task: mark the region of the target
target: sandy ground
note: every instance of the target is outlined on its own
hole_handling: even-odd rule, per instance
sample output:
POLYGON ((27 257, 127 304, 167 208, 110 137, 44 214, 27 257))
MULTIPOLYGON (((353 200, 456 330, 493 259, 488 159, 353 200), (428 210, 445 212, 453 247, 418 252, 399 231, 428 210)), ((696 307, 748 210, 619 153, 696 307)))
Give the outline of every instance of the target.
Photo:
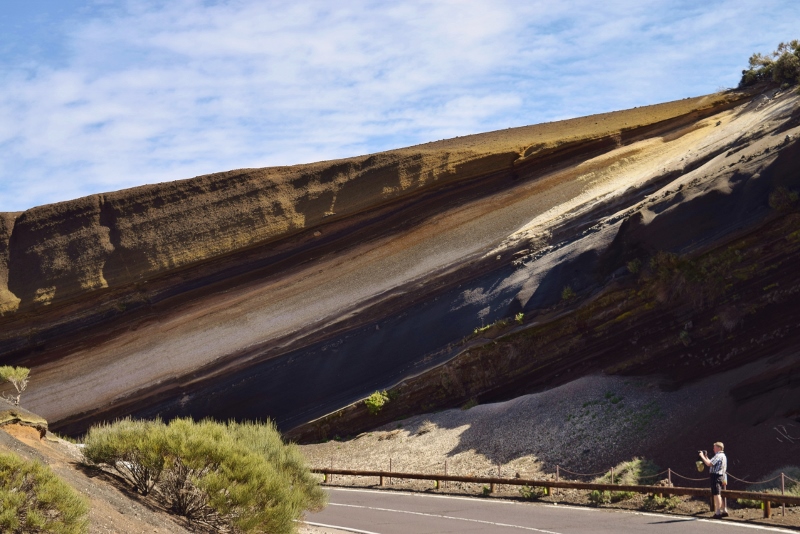
POLYGON ((434 220, 403 235, 382 241, 368 243, 331 258, 318 259, 290 276, 265 281, 255 286, 226 292, 189 305, 173 315, 124 334, 99 346, 73 353, 54 362, 38 367, 25 399, 30 409, 53 421, 97 406, 138 389, 182 374, 224 356, 286 334, 328 324, 355 310, 362 302, 473 256, 486 252, 533 226, 538 233, 572 209, 645 182, 665 169, 686 165, 680 154, 700 156, 738 135, 771 111, 767 106, 760 110, 739 115, 731 111, 709 118, 670 138, 661 137, 626 146, 578 166, 520 186, 512 190, 441 214, 434 220))

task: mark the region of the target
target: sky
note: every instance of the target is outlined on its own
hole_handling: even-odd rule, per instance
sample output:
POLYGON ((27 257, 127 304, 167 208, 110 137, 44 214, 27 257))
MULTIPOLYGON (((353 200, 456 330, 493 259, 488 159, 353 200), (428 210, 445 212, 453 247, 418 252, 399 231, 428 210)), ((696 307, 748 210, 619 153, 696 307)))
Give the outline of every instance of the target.
POLYGON ((92 194, 239 168, 289 165, 360 155, 452 137, 617 110, 705 94, 736 86, 751 53, 772 51, 779 42, 800 38, 800 3, 796 0, 605 0, 452 0, 420 1, 136 0, 2 0, 3 15, 0 19, 0 211, 15 211, 92 194))

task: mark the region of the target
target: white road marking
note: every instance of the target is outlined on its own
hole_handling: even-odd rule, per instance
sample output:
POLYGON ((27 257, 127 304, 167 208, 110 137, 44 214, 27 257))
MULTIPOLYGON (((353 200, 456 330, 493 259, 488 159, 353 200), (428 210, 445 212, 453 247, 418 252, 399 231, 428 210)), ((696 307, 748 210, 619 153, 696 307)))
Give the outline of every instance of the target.
POLYGON ((375 532, 363 530, 356 529, 349 527, 339 526, 313 522, 305 521, 301 524, 303 524, 325 528, 330 528, 358 534, 380 534, 375 532))
POLYGON ((508 524, 481 520, 464 518, 460 517, 409 511, 356 505, 329 503, 329 506, 336 506, 371 510, 421 516, 469 522, 484 524, 495 526, 514 528, 519 529, 537 532, 545 534, 562 534, 557 532, 518 525, 508 524))
MULTIPOLYGON (((542 503, 520 502, 497 499, 479 499, 483 503, 500 504, 522 506, 537 506, 568 509, 573 511, 594 512, 602 512, 632 515, 638 515, 664 519, 667 518, 673 520, 707 522, 732 527, 746 528, 772 532, 777 532, 789 534, 797 534, 797 531, 782 528, 748 524, 730 520, 716 520, 655 513, 602 508, 594 508, 551 503, 542 503)), ((348 488, 326 487, 328 491, 332 490, 359 493, 371 493, 429 498, 472 501, 479 500, 475 497, 470 497, 424 494, 400 491, 348 488)))

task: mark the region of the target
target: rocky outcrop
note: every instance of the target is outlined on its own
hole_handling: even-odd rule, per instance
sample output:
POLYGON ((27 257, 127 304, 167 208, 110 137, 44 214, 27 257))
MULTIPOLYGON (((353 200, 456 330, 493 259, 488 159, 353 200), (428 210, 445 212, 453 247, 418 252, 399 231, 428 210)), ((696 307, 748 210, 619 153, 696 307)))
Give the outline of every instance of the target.
POLYGON ((35 428, 39 433, 40 437, 44 437, 48 430, 48 422, 43 418, 34 413, 17 406, 8 406, 4 405, 2 400, 0 400, 0 428, 7 425, 17 425, 35 428))
MULTIPOLYGON (((565 287, 583 296, 623 277, 628 260, 647 259, 661 249, 681 253, 719 244, 738 232, 750 231, 771 216, 767 198, 774 187, 790 185, 795 142, 783 142, 796 103, 793 95, 757 97, 730 93, 628 111, 454 139, 374 155, 293 167, 240 170, 84 198, 6 217, 8 290, 15 300, 0 321, 0 359, 33 368, 27 399, 58 431, 80 434, 94 421, 125 415, 273 419, 286 430, 411 377, 435 377, 439 365, 470 365, 442 379, 455 388, 449 396, 525 391, 532 372, 543 385, 547 374, 530 359, 530 346, 492 359, 504 366, 455 358, 463 349, 462 340, 482 325, 545 313, 562 300, 565 287)), ((551 353, 573 347, 571 339, 554 338, 551 353)), ((670 321, 663 340, 676 340, 670 321)))
POLYGON ((0 213, 0 316, 12 312, 16 311, 19 305, 20 299, 8 290, 9 260, 9 242, 18 213, 0 213))

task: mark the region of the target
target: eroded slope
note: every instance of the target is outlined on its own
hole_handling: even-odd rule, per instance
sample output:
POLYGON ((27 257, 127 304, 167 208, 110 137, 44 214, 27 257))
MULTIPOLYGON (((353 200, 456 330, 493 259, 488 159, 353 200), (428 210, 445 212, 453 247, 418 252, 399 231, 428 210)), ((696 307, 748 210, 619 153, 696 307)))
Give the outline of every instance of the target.
MULTIPOLYGON (((754 190, 753 207, 720 218, 717 226, 684 224, 679 231, 664 230, 668 250, 723 237, 739 226, 757 224, 767 213, 766 197, 775 180, 730 179, 740 170, 750 179, 786 149, 777 131, 792 133, 796 98, 784 96, 732 108, 731 97, 709 98, 447 141, 347 161, 374 182, 323 180, 323 176, 344 176, 340 162, 292 168, 231 173, 85 199, 83 215, 57 216, 76 225, 73 233, 49 241, 47 228, 58 234, 58 224, 41 224, 41 250, 83 250, 80 243, 102 243, 80 257, 96 266, 107 260, 100 272, 109 288, 90 289, 92 276, 72 278, 61 302, 57 288, 49 305, 35 308, 43 280, 60 280, 59 276, 30 275, 29 302, 4 318, 5 357, 35 368, 28 403, 57 426, 77 433, 93 420, 126 413, 254 418, 273 416, 287 429, 446 361, 464 349, 458 342, 480 324, 551 305, 569 282, 577 292, 603 283, 627 256, 597 262, 622 227, 636 225, 634 213, 655 217, 642 197, 672 183, 682 199, 705 197, 705 189, 754 190), (293 198, 295 212, 306 214, 271 234, 259 220, 280 221, 289 211, 265 219, 246 216, 255 208, 242 199, 262 196, 257 177, 267 177, 270 201, 293 198), (297 201, 325 181, 331 196, 350 199, 339 207, 320 202, 317 212, 297 201), (151 247, 139 258, 113 263, 115 251, 133 249, 134 238, 151 247), (126 225, 103 213, 111 201, 129 206, 126 225), (428 171, 446 168, 443 158, 458 151, 466 151, 439 182, 428 171), (744 162, 729 152, 762 142, 759 156, 744 162), (213 224, 191 231, 194 209, 213 224), (238 213, 248 225, 234 225, 238 213), (219 196, 202 193, 218 186, 219 196)), ((13 268, 16 233, 23 215, 16 219, 9 256, 13 268)), ((62 263, 41 261, 57 270, 62 263)))

